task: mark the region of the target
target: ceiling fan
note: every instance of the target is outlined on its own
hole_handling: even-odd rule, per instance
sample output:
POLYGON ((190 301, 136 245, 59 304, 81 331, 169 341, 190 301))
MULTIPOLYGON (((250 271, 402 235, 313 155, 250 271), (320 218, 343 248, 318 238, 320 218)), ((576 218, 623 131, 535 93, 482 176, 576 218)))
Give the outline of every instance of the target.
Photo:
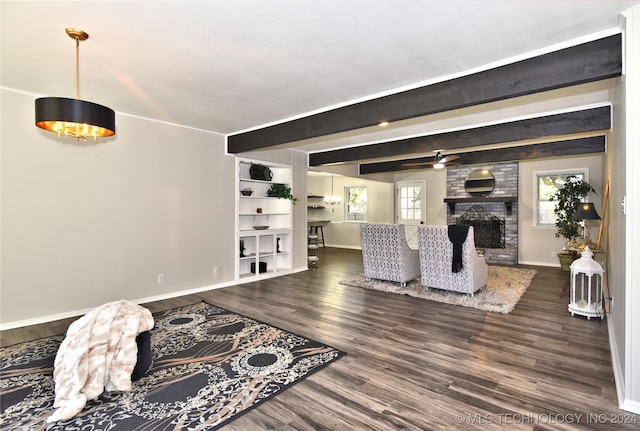
POLYGON ((461 156, 455 155, 451 155, 443 156, 439 150, 432 161, 431 161, 402 164, 403 167, 418 167, 428 165, 432 165, 436 169, 441 169, 447 166, 457 166, 460 164, 452 162, 461 156))

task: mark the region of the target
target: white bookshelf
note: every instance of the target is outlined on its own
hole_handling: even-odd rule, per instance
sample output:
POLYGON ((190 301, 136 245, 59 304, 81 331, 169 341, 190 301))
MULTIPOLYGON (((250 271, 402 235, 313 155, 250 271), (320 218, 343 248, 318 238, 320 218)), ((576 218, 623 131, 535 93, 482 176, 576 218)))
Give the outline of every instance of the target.
POLYGON ((292 213, 292 204, 291 200, 274 197, 270 197, 267 193, 272 184, 282 184, 293 189, 292 180, 292 166, 241 158, 236 157, 236 171, 237 185, 235 242, 236 262, 236 279, 258 278, 264 278, 288 272, 292 269, 292 248, 293 244, 292 213), (258 179, 252 178, 250 173, 251 165, 262 165, 268 167, 273 176, 271 180, 258 179), (247 196, 243 195, 242 190, 251 189, 252 193, 247 196), (267 229, 255 229, 265 225, 267 229), (241 254, 241 243, 244 248, 241 254))

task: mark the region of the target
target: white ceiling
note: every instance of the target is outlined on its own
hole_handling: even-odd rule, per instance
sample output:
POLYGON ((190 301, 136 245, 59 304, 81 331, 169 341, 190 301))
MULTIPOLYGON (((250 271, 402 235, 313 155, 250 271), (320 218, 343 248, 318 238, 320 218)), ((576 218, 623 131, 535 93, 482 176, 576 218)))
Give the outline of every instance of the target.
MULTIPOLYGON (((38 95, 74 97, 74 42, 64 32, 65 27, 76 27, 88 32, 91 38, 80 44, 80 98, 112 107, 118 113, 148 118, 223 134, 242 131, 480 69, 562 46, 618 32, 619 14, 639 1, 518 1, 264 0, 205 1, 161 1, 119 2, 102 1, 58 2, 1 1, 1 86, 38 95)), ((475 108, 460 111, 455 122, 438 115, 381 130, 362 131, 305 142, 304 150, 311 151, 382 140, 408 134, 422 134, 469 124, 498 121, 507 109, 514 116, 511 102, 496 103, 493 113, 475 108)), ((530 96, 516 103, 524 108, 515 116, 609 101, 610 96, 608 84, 594 84, 558 93, 555 102, 547 102, 548 97, 530 96)))

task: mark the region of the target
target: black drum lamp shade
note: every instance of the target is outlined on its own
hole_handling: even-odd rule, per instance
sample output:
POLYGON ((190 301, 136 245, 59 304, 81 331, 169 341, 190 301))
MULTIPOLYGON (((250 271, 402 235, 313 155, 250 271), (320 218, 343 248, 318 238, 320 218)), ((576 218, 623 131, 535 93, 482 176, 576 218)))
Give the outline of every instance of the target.
POLYGON ((115 135, 115 112, 108 107, 79 99, 79 42, 85 40, 89 37, 84 31, 68 27, 65 32, 76 41, 76 98, 49 97, 39 98, 35 100, 35 122, 37 127, 56 133, 60 136, 72 136, 77 140, 81 139, 85 140, 89 137, 105 137, 115 135))
POLYGON ((43 129, 58 133, 58 135, 73 136, 77 138, 113 136, 115 132, 115 112, 109 108, 95 103, 77 99, 54 97, 36 98, 35 105, 35 111, 36 125, 43 129))

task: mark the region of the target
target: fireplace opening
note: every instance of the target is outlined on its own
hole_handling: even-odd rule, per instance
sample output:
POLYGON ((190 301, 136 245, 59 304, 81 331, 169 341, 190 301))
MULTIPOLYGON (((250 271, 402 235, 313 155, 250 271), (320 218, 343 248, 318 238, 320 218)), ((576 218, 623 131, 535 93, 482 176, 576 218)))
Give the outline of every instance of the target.
POLYGON ((482 206, 476 205, 471 207, 457 219, 457 223, 474 227, 474 240, 476 248, 505 248, 505 219, 494 216, 486 211, 482 206))

